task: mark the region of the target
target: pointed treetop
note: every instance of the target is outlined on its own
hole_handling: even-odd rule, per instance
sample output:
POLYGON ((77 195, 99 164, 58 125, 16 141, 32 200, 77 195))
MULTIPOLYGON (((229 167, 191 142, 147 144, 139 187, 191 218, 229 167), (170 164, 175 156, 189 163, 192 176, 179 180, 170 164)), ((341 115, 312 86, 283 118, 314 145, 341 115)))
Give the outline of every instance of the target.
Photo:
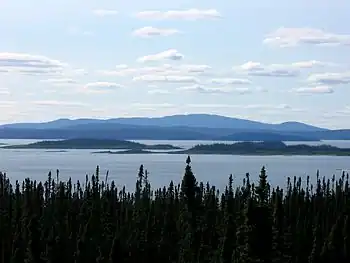
POLYGON ((143 164, 141 164, 139 169, 138 176, 140 178, 142 178, 144 175, 144 168, 143 164))
POLYGON ((186 160, 186 164, 189 165, 191 163, 191 159, 189 155, 186 160))

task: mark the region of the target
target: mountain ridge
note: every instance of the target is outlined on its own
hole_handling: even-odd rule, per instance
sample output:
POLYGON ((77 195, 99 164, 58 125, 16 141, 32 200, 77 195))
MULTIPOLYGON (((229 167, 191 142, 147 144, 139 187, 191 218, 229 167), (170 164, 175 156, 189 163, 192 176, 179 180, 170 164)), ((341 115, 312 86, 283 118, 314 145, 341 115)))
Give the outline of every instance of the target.
POLYGON ((4 124, 0 126, 0 128, 66 128, 70 126, 85 124, 103 124, 108 123, 132 125, 145 126, 175 127, 177 126, 194 127, 217 128, 244 129, 279 129, 279 127, 287 127, 285 129, 299 131, 302 127, 303 131, 306 129, 315 131, 328 130, 328 129, 318 127, 299 122, 293 121, 283 122, 278 124, 274 124, 244 119, 212 114, 179 114, 175 115, 172 115, 160 117, 125 117, 104 119, 84 118, 73 119, 63 118, 45 122, 35 122, 4 124))
POLYGON ((350 140, 350 130, 345 129, 339 130, 332 130, 310 125, 302 122, 290 121, 274 124, 211 114, 189 114, 185 115, 175 115, 160 117, 141 117, 98 119, 89 118, 71 119, 63 118, 51 121, 38 123, 16 123, 0 125, 0 138, 5 139, 70 139, 79 137, 83 134, 90 138, 116 139, 127 140, 197 140, 266 141, 309 141, 332 140, 350 140))

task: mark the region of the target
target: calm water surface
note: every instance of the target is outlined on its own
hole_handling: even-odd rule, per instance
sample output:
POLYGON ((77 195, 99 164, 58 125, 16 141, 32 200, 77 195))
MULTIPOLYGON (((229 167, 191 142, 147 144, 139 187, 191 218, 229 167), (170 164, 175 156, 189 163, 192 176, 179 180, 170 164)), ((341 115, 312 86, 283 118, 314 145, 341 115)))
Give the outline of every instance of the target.
MULTIPOLYGON (((151 154, 119 155, 97 154, 91 154, 92 150, 69 150, 65 152, 56 152, 30 149, 26 150, 0 149, 0 171, 5 171, 12 180, 22 180, 27 177, 37 180, 44 180, 50 170, 54 172, 59 168, 61 179, 71 177, 73 181, 85 179, 85 175, 94 173, 96 166, 100 166, 101 174, 105 174, 109 169, 109 178, 116 181, 117 185, 121 186, 125 185, 130 190, 134 189, 136 176, 139 167, 142 163, 150 174, 149 176, 153 187, 160 187, 166 185, 172 180, 180 182, 184 172, 186 155, 151 154)), ((286 177, 300 176, 304 178, 308 175, 314 180, 318 168, 321 175, 329 176, 341 174, 341 169, 350 170, 350 157, 314 156, 237 156, 215 155, 193 155, 192 160, 192 166, 198 181, 207 181, 221 188, 227 184, 229 174, 233 174, 236 184, 240 184, 246 172, 251 174, 252 180, 256 180, 262 165, 267 168, 271 184, 285 186, 286 177)), ((190 141, 139 141, 148 144, 165 143, 180 146, 187 148, 199 143, 214 143, 212 142, 190 141)), ((350 148, 350 141, 328 141, 320 143, 346 148, 350 148)), ((30 143, 34 140, 0 140, 0 143, 14 144, 30 143)), ((311 144, 321 144, 317 142, 311 144)))

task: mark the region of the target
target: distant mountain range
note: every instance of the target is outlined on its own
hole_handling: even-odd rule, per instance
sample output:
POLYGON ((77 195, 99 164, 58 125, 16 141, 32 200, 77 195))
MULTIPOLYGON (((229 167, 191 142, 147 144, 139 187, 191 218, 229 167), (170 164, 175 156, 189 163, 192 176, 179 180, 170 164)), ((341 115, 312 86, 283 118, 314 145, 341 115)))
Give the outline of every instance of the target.
POLYGON ((286 122, 279 124, 271 124, 247 120, 216 115, 202 114, 191 114, 187 115, 177 115, 153 118, 116 118, 104 120, 96 119, 78 119, 74 120, 66 119, 60 119, 43 123, 20 123, 0 125, 0 138, 5 139, 60 139, 83 138, 96 138, 130 140, 216 140, 239 141, 308 141, 331 140, 350 140, 350 130, 331 130, 313 126, 298 122, 286 122))

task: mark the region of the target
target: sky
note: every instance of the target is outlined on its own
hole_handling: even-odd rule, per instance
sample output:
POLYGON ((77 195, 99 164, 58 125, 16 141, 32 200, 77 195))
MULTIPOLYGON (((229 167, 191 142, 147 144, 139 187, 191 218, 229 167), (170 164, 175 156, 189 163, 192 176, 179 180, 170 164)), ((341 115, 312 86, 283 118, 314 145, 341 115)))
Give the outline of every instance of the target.
POLYGON ((295 0, 291 2, 282 0, 253 0, 237 1, 181 0, 173 1, 150 0, 146 1, 96 0, 0 0, 0 28, 2 35, 0 42, 0 123, 27 122, 39 122, 62 118, 107 118, 139 116, 155 117, 176 114, 207 113, 274 123, 289 121, 299 121, 327 128, 350 128, 350 28, 347 22, 350 9, 350 2, 346 0, 295 0))

